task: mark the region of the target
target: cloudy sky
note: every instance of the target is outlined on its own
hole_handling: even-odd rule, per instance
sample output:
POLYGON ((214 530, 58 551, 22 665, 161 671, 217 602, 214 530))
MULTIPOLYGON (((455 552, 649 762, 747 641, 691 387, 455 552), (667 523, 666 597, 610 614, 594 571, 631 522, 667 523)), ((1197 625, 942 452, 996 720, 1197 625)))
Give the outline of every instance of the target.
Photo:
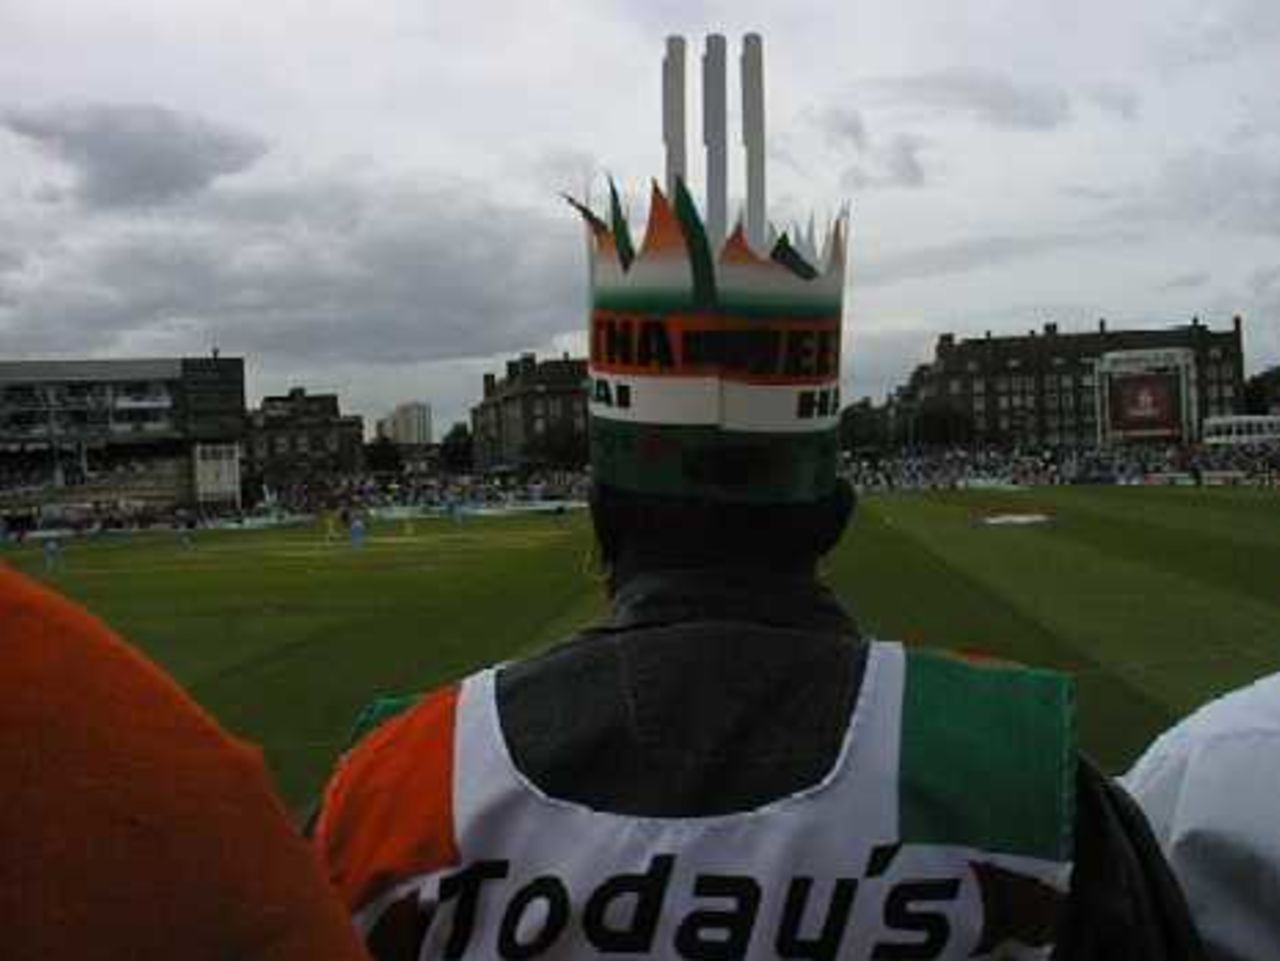
POLYGON ((852 204, 854 232, 845 319, 847 395, 880 394, 929 352, 937 332, 1024 331, 1052 319, 1068 330, 1097 322, 1161 327, 1199 315, 1219 327, 1243 313, 1249 370, 1280 362, 1280 4, 1273 0, 916 0, 761 3, 757 0, 557 0, 545 3, 423 0, 4 0, 0 5, 0 358, 205 353, 213 344, 247 359, 250 400, 295 384, 340 390, 348 407, 374 417, 402 399, 429 399, 441 427, 466 413, 484 373, 519 351, 580 349, 586 291, 581 228, 557 192, 599 192, 606 172, 618 179, 640 217, 648 177, 661 173, 660 58, 667 33, 690 37, 690 130, 699 130, 693 68, 706 31, 729 34, 732 86, 740 34, 753 29, 765 35, 770 212, 781 223, 852 204))

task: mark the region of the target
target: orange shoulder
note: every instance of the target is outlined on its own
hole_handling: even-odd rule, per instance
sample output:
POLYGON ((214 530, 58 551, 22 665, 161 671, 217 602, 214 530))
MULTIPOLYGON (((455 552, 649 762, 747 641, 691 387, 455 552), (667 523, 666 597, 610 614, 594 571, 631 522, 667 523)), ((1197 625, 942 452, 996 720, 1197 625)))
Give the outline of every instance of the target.
POLYGON ((319 853, 348 910, 354 912, 402 880, 459 863, 453 813, 454 754, 456 713, 460 686, 455 684, 428 694, 417 706, 379 727, 342 758, 327 787, 314 834, 319 853))

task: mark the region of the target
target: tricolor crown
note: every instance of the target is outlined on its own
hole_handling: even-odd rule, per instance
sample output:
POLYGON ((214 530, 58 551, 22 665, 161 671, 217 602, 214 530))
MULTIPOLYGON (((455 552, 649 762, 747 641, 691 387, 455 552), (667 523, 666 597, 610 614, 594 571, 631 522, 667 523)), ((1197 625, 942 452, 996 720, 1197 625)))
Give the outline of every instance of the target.
POLYGON ((768 257, 758 255, 747 241, 745 229, 740 222, 717 251, 682 180, 677 180, 674 204, 655 182, 652 186, 647 230, 637 253, 615 189, 611 184, 608 220, 571 199, 589 226, 592 305, 594 309, 657 311, 694 310, 773 319, 841 316, 844 283, 846 215, 840 214, 830 226, 819 250, 811 225, 807 236, 782 234, 773 241, 768 257))
MULTIPOLYGON (((603 216, 570 199, 587 223, 590 259, 591 305, 589 365, 592 461, 597 481, 636 492, 738 502, 787 503, 814 501, 828 494, 835 483, 846 215, 836 216, 819 249, 812 230, 766 242, 763 212, 763 105, 744 104, 744 116, 757 118, 749 133, 747 223, 725 233, 714 214, 723 208, 723 129, 708 131, 708 209, 714 224, 709 231, 683 181, 683 80, 683 40, 672 38, 664 71, 664 92, 667 96, 668 192, 653 184, 645 235, 637 252, 616 190, 610 184, 609 209, 603 216)), ((743 78, 761 76, 759 40, 748 38, 743 78)), ((719 39, 719 69, 723 71, 723 38, 708 39, 708 57, 719 39)))

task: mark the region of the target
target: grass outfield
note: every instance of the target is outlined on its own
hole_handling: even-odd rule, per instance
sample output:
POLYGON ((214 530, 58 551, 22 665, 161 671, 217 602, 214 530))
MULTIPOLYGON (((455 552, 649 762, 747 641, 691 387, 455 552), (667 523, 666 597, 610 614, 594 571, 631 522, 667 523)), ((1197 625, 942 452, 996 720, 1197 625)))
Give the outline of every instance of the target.
MULTIPOLYGON (((230 728, 263 745, 284 794, 294 805, 307 801, 322 780, 360 706, 375 694, 423 689, 480 665, 534 650, 595 617, 605 605, 587 562, 589 531, 585 515, 559 520, 542 516, 376 525, 363 552, 326 540, 319 529, 201 533, 190 551, 169 533, 70 544, 52 581, 141 645, 230 728)), ((1109 769, 1122 769, 1158 730, 1214 694, 1280 667, 1280 495, 1252 490, 1060 488, 1021 492, 882 495, 865 500, 853 529, 826 564, 826 577, 870 634, 988 652, 1028 663, 1066 669, 1077 675, 1084 746, 1109 769), (1051 526, 986 528, 976 520, 995 512, 1051 513, 1051 526)), ((1 555, 43 578, 39 547, 24 547, 1 555)))

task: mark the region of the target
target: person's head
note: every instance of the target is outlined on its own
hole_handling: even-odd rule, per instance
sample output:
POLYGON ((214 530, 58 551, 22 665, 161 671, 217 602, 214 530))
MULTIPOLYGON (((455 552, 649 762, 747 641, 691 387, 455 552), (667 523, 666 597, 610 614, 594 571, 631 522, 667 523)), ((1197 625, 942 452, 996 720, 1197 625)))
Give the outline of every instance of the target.
POLYGON ((776 573, 812 574, 818 560, 836 545, 852 515, 856 500, 850 485, 841 478, 828 495, 817 500, 787 504, 736 504, 696 498, 638 494, 604 484, 593 485, 590 504, 599 557, 612 588, 636 572, 647 570, 730 569, 766 570, 776 573))
POLYGON ((738 226, 713 257, 710 240, 684 184, 677 182, 674 204, 654 185, 644 243, 635 254, 615 193, 610 225, 580 206, 593 242, 589 401, 593 480, 592 511, 601 556, 614 584, 635 571, 656 568, 758 567, 774 571, 807 572, 838 540, 854 507, 851 488, 838 477, 839 364, 844 263, 843 218, 834 222, 821 257, 811 240, 802 252, 783 235, 761 256, 738 226))

